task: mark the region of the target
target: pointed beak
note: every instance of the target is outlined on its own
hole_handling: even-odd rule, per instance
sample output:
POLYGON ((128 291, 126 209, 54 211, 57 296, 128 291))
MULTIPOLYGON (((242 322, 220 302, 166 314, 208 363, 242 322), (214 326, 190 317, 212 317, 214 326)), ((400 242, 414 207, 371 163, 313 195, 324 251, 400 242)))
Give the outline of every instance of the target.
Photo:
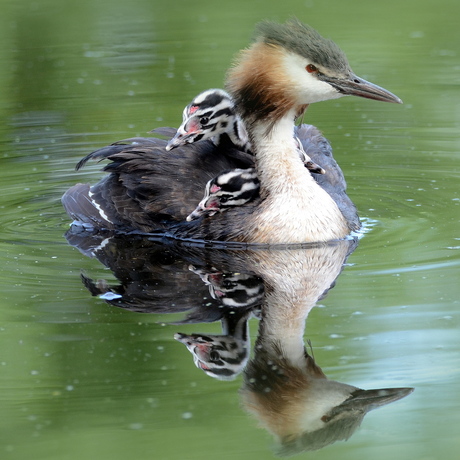
POLYGON ((345 95, 352 95, 366 98, 384 102, 398 103, 402 103, 401 99, 392 93, 381 87, 365 80, 353 74, 351 74, 344 78, 331 77, 327 76, 322 76, 322 80, 328 83, 335 88, 341 93, 345 95))
POLYGON ((342 405, 346 407, 347 403, 355 408, 361 407, 362 408, 366 408, 366 412, 393 402, 405 397, 414 391, 414 388, 389 388, 385 389, 365 390, 358 389, 354 392, 351 398, 345 401, 342 405))
POLYGON ((205 213, 205 209, 204 211, 200 206, 196 206, 198 207, 191 213, 187 216, 186 221, 190 221, 198 219, 205 213))
POLYGON ((193 142, 193 139, 196 134, 197 133, 183 133, 179 131, 177 131, 176 135, 167 143, 166 147, 166 151, 169 151, 182 145, 193 142))
POLYGON ((192 143, 198 140, 202 137, 203 131, 200 124, 198 119, 194 117, 190 118, 179 127, 176 134, 167 144, 166 149, 168 151, 185 144, 192 143))

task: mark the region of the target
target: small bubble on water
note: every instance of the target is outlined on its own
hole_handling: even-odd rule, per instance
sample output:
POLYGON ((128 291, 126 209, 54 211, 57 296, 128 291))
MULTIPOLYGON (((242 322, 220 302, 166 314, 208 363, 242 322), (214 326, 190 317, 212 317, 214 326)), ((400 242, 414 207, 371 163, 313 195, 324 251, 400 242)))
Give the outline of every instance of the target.
POLYGON ((143 428, 143 424, 141 423, 131 423, 129 426, 130 429, 135 430, 139 430, 143 428))

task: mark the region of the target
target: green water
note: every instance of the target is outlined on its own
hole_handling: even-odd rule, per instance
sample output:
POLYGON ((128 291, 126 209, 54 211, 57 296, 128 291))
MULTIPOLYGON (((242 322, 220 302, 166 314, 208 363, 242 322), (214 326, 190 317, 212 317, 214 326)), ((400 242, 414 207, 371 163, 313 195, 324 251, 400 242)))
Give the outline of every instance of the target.
MULTIPOLYGON (((59 202, 63 192, 76 182, 96 182, 101 176, 100 165, 92 165, 75 174, 73 165, 91 150, 123 138, 143 135, 155 126, 178 126, 183 106, 202 89, 220 87, 234 53, 248 44, 255 22, 265 18, 283 20, 293 14, 333 39, 345 50, 355 73, 394 92, 406 102, 403 106, 349 98, 317 104, 309 108, 307 121, 318 126, 330 140, 349 183, 349 194, 370 227, 332 291, 310 315, 305 336, 313 342, 316 359, 329 378, 364 388, 415 387, 413 395, 368 414, 351 439, 299 457, 318 459, 457 459, 460 415, 459 359, 460 177, 458 97, 460 58, 459 5, 456 1, 299 1, 168 2, 161 0, 60 2, 53 0, 1 2, 0 22, 1 201, 0 242, 1 297, 0 312, 0 445, 1 459, 140 459, 219 458, 272 459, 273 438, 240 406, 241 377, 231 382, 216 382, 194 367, 190 354, 172 337, 176 331, 219 333, 219 324, 175 326, 162 324, 173 319, 164 314, 142 314, 115 308, 89 294, 80 281, 80 271, 114 282, 112 274, 99 261, 84 256, 64 240, 69 221, 59 202)), ((257 319, 250 322, 253 342, 257 332, 257 319)))

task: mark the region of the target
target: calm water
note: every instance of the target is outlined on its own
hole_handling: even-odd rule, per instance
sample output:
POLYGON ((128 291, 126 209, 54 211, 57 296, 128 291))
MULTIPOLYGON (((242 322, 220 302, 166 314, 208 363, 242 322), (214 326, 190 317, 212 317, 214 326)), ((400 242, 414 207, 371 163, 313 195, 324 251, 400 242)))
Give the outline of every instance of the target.
MULTIPOLYGON (((362 238, 333 290, 309 315, 304 338, 312 341, 315 359, 329 378, 362 388, 415 387, 413 394, 368 414, 350 440, 299 456, 304 459, 454 459, 459 453, 460 394, 459 285, 460 252, 459 129, 458 89, 460 64, 459 5, 457 1, 355 2, 324 1, 248 2, 112 1, 67 3, 50 0, 3 2, 0 18, 0 108, 4 122, 0 130, 2 159, 0 245, 1 288, 0 331, 0 450, 2 459, 122 459, 128 456, 141 459, 218 458, 266 459, 276 455, 275 438, 245 406, 242 375, 231 381, 214 380, 194 366, 190 353, 173 337, 175 332, 221 334, 220 318, 207 303, 212 303, 207 286, 188 266, 198 258, 180 259, 174 251, 164 253, 156 247, 107 246, 104 260, 91 259, 69 245, 64 237, 69 221, 59 202, 61 193, 76 182, 96 182, 101 176, 99 164, 74 173, 74 164, 89 151, 119 139, 141 135, 157 126, 178 126, 183 106, 202 89, 222 86, 223 76, 235 52, 248 44, 254 23, 264 18, 283 20, 294 14, 334 39, 346 52, 356 73, 395 92, 406 103, 402 106, 349 98, 311 106, 307 121, 318 125, 330 140, 349 183, 349 193, 367 222, 368 233, 362 238), (80 273, 93 280, 104 279, 111 286, 120 285, 112 272, 124 257, 131 265, 122 272, 125 285, 151 289, 150 314, 131 311, 119 302, 92 297, 82 283, 80 273), (193 313, 207 318, 208 323, 174 325, 193 313), (158 283, 142 279, 144 268, 152 267, 158 283), (195 310, 184 312, 189 296, 195 310)), ((258 318, 248 320, 252 345, 258 334, 258 318)))

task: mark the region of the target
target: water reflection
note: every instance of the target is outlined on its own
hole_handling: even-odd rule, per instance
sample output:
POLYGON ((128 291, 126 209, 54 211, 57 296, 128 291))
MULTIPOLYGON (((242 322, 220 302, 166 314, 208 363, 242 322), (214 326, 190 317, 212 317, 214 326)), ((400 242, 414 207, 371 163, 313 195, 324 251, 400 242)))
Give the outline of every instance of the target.
POLYGON ((82 280, 92 295, 98 295, 111 305, 139 312, 171 313, 186 312, 186 318, 176 324, 221 321, 223 334, 176 333, 175 338, 186 346, 193 356, 195 364, 207 374, 221 380, 230 380, 243 373, 241 400, 244 408, 255 416, 278 442, 280 455, 288 455, 308 450, 315 450, 337 441, 348 439, 360 424, 367 412, 402 398, 412 392, 412 388, 399 388, 366 390, 328 379, 305 346, 304 336, 307 317, 312 308, 334 286, 347 258, 356 247, 358 241, 351 239, 326 244, 280 249, 229 249, 188 246, 138 235, 115 235, 87 232, 84 228, 75 226, 66 235, 69 242, 87 256, 95 257, 113 272, 120 284, 114 285, 82 275, 82 280), (251 359, 248 322, 251 317, 259 318, 258 334, 251 359))

